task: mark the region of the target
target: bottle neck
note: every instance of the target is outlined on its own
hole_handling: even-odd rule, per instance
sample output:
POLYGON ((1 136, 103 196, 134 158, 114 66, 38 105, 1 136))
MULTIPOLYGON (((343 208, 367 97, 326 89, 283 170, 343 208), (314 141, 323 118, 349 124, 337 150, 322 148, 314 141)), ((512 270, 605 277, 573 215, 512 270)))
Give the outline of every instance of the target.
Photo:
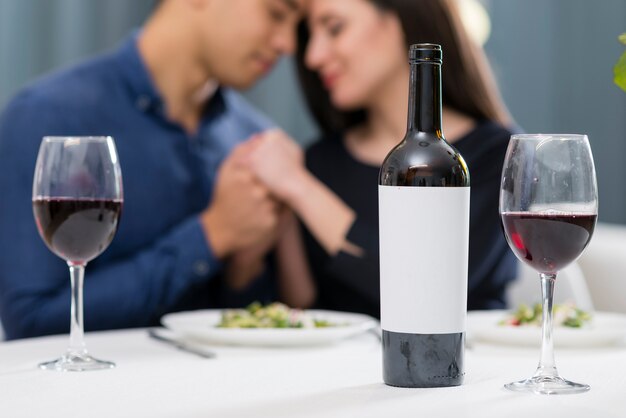
POLYGON ((411 63, 409 95, 408 132, 421 132, 434 134, 439 137, 443 137, 442 130, 442 112, 441 89, 441 67, 440 63, 424 62, 418 63, 411 63))

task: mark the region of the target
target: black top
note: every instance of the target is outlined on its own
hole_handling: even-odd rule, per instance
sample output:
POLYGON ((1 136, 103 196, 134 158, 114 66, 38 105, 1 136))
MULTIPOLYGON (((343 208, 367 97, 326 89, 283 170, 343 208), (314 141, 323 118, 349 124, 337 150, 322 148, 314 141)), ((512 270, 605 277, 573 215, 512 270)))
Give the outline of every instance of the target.
MULTIPOLYGON (((308 258, 318 289, 317 308, 366 313, 375 317, 380 317, 378 205, 378 181, 379 167, 358 162, 346 149, 342 137, 337 135, 320 140, 308 149, 306 156, 306 163, 309 170, 356 212, 357 217, 347 236, 347 240, 365 250, 364 257, 356 257, 343 252, 333 257, 328 255, 306 228, 303 228, 308 258)), ((468 309, 496 309, 505 307, 505 286, 516 277, 516 259, 506 243, 501 227, 498 211, 500 176, 509 139, 512 132, 495 123, 486 121, 480 123, 469 133, 453 144, 461 154, 469 167, 471 181, 468 289, 468 309)))

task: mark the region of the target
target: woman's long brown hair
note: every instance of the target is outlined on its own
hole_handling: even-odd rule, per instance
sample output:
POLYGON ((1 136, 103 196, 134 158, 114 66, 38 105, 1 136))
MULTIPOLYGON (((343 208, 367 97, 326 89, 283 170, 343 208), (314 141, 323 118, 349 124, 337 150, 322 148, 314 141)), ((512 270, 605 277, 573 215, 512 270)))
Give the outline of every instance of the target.
MULTIPOLYGON (((478 120, 488 119, 508 126, 512 122, 507 109, 500 97, 486 57, 482 49, 471 40, 463 25, 456 0, 364 0, 371 2, 384 12, 394 13, 399 19, 404 32, 407 50, 409 45, 417 43, 434 43, 442 45, 444 61, 442 68, 442 95, 443 105, 478 120)), ((365 109, 344 111, 335 108, 317 73, 307 69, 304 63, 305 50, 309 39, 309 32, 306 22, 302 22, 298 29, 297 66, 300 80, 309 107, 324 135, 341 132, 365 121, 367 116, 365 109)))

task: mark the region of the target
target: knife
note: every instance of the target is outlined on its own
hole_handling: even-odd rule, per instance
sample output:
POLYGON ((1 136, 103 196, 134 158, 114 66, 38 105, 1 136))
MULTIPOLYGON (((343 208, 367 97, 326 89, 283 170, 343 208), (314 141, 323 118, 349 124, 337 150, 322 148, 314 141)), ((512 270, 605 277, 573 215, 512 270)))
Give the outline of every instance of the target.
POLYGON ((148 330, 148 335, 152 338, 156 340, 170 345, 180 350, 208 359, 215 358, 217 353, 203 348, 180 340, 170 337, 166 337, 158 330, 160 329, 152 328, 148 330))

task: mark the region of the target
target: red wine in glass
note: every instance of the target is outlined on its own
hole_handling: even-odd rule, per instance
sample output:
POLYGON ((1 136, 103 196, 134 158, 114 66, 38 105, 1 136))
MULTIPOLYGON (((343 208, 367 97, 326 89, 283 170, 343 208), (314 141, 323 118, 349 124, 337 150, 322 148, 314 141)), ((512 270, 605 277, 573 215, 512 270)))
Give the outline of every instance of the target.
POLYGON ((556 273, 578 258, 591 240, 597 219, 597 214, 512 212, 501 213, 504 231, 509 244, 519 259, 524 261, 537 271, 543 273, 556 273))
POLYGON ((48 247, 58 256, 73 263, 80 264, 85 263, 95 258, 106 249, 112 240, 116 232, 122 208, 122 201, 109 199, 41 198, 33 200, 34 214, 39 232, 48 247))

